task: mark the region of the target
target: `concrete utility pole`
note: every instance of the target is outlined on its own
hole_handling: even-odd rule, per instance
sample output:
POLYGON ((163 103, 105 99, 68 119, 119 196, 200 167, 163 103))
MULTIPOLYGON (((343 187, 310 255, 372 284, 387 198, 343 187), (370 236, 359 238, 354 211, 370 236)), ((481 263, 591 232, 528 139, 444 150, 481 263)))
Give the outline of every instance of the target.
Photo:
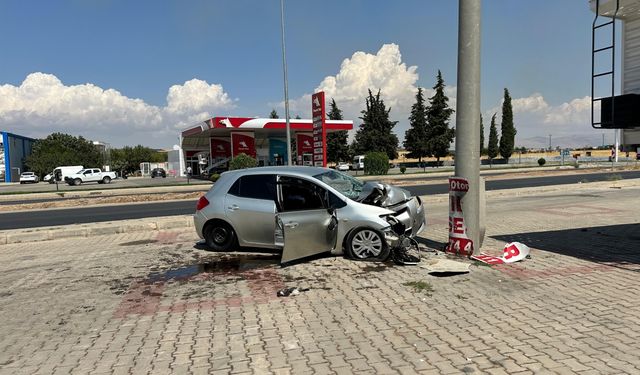
POLYGON ((290 166, 292 165, 292 158, 290 126, 289 102, 288 97, 288 86, 287 67, 286 60, 285 37, 284 14, 284 0, 280 0, 281 10, 281 20, 282 54, 283 63, 284 85, 285 107, 286 134, 287 152, 287 165, 290 166))
POLYGON ((480 112, 480 62, 481 40, 481 0, 459 0, 458 60, 457 79, 456 134, 455 176, 467 179, 470 188, 463 199, 463 212, 468 238, 472 240, 474 245, 474 253, 479 253, 481 241, 480 216, 480 179, 479 175, 480 159, 479 149, 480 145, 480 128, 477 123, 480 112))

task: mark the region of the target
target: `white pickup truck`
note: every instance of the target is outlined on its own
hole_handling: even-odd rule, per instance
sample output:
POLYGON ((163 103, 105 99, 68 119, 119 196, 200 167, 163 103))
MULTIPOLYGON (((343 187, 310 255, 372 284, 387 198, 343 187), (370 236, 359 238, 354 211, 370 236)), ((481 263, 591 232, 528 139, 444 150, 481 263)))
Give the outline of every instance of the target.
POLYGON ((65 181, 70 185, 80 185, 83 183, 92 182, 96 182, 100 184, 105 183, 110 183, 112 179, 116 178, 115 172, 104 172, 97 168, 88 168, 80 170, 76 173, 65 176, 65 181))

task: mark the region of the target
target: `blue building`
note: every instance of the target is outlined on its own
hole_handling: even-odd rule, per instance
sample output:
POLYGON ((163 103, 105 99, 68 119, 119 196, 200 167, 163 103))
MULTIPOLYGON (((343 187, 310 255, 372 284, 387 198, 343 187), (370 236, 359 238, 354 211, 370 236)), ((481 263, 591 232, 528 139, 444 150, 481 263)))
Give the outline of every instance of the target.
POLYGON ((25 158, 30 155, 32 151, 32 147, 35 139, 30 138, 2 131, 0 134, 0 182, 18 182, 20 175, 25 169, 25 158))

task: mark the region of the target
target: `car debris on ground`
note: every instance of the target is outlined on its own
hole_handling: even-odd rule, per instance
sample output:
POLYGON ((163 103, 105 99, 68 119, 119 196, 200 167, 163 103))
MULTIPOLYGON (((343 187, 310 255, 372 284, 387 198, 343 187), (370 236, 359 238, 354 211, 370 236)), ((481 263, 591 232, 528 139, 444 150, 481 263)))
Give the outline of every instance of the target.
POLYGON ((506 244, 503 249, 503 256, 501 257, 494 256, 483 252, 477 255, 471 256, 471 259, 490 265, 514 263, 525 259, 530 258, 530 248, 526 245, 519 242, 512 242, 506 244))

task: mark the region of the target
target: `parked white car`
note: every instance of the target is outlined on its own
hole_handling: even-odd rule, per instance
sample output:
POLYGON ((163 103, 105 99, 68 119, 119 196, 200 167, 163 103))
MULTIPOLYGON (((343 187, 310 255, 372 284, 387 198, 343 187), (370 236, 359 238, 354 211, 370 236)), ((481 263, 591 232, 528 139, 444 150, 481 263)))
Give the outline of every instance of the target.
POLYGON ((39 179, 37 175, 36 176, 34 172, 25 172, 21 173, 19 181, 20 181, 20 184, 29 183, 38 183, 39 179))
POLYGON ((340 162, 336 167, 337 170, 342 171, 348 171, 350 169, 350 165, 348 163, 340 162))
POLYGON ((91 182, 104 183, 109 183, 118 176, 116 176, 115 172, 104 172, 97 168, 89 168, 87 169, 83 169, 75 173, 65 177, 65 181, 70 185, 80 185, 83 183, 91 182))

